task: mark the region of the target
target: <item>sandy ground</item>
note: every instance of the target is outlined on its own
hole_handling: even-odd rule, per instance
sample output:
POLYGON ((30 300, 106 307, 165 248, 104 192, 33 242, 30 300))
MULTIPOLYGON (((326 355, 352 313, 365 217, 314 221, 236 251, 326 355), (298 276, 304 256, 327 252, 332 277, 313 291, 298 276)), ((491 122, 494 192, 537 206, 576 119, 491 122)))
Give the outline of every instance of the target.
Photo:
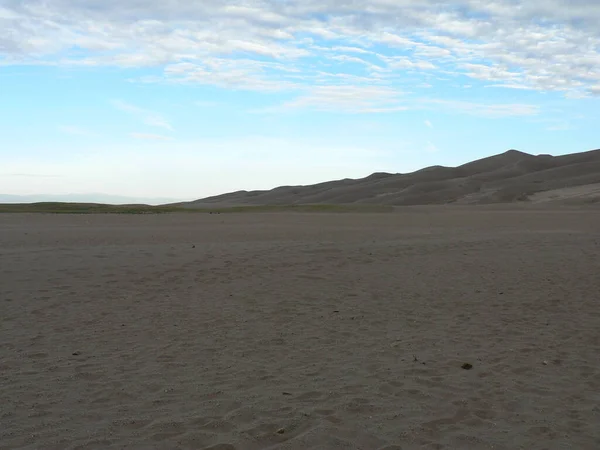
POLYGON ((390 214, 202 214, 126 216, 0 215, 0 449, 367 449, 599 449, 600 441, 600 211, 413 208, 390 214))

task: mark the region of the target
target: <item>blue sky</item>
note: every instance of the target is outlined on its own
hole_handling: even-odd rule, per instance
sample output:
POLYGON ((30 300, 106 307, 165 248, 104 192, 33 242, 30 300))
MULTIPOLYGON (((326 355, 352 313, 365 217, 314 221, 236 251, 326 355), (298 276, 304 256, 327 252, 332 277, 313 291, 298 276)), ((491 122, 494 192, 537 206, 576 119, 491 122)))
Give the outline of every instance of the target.
POLYGON ((99 192, 140 197, 192 199, 239 189, 263 189, 285 184, 306 184, 338 178, 366 176, 375 171, 406 172, 435 164, 454 165, 514 148, 531 153, 562 154, 600 148, 597 130, 600 107, 600 4, 595 0, 445 0, 345 0, 152 1, 148 0, 0 0, 0 95, 0 194, 57 194, 99 192))

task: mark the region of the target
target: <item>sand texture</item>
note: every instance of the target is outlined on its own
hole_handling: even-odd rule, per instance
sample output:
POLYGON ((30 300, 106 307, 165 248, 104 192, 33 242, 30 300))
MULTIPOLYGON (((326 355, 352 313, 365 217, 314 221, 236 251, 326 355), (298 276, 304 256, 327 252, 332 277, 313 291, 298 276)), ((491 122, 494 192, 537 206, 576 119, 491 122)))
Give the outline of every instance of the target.
POLYGON ((0 214, 0 449, 209 449, 216 450, 293 449, 600 449, 600 211, 591 209, 514 209, 422 207, 385 214, 295 214, 44 215, 0 214))

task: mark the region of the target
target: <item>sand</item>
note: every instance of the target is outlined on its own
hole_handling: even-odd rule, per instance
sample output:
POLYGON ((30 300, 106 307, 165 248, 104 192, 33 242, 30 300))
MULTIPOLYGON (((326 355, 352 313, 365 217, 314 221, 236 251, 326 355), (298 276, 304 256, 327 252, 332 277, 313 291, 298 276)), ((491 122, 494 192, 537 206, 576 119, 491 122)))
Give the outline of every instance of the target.
POLYGON ((600 449, 600 210, 409 208, 387 214, 327 214, 23 215, 0 215, 0 449, 215 449, 600 449))
POLYGON ((599 183, 563 188, 540 192, 530 196, 529 198, 532 203, 536 203, 552 201, 556 202, 571 203, 600 203, 600 183, 599 183))
POLYGON ((600 191, 596 188, 600 181, 600 149, 591 151, 557 156, 545 155, 533 155, 514 150, 476 160, 456 167, 432 166, 410 173, 397 174, 378 172, 364 178, 336 180, 305 186, 282 186, 266 191, 238 191, 183 203, 178 205, 188 208, 211 208, 244 205, 347 204, 358 206, 369 204, 408 205, 484 204, 515 203, 527 201, 577 204, 581 205, 600 202, 600 191), (548 191, 548 195, 536 195, 548 191))

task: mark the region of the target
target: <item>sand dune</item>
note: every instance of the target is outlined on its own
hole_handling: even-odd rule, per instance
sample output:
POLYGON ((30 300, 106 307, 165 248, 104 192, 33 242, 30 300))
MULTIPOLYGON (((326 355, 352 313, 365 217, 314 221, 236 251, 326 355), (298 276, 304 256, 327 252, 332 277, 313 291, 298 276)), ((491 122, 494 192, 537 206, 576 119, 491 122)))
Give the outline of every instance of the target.
MULTIPOLYGON (((600 183, 600 150, 561 156, 540 155, 536 156, 514 150, 475 161, 454 168, 438 166, 431 167, 407 174, 376 173, 362 179, 355 180, 347 179, 306 186, 283 186, 267 191, 241 191, 207 198, 183 204, 188 207, 201 207, 243 205, 330 204, 373 203, 391 205, 417 205, 457 203, 462 204, 483 204, 521 202, 528 201, 532 195, 541 192, 600 183)), ((586 197, 585 202, 600 202, 600 196, 586 197)), ((551 202, 552 197, 537 196, 538 202, 542 197, 551 202)))
POLYGON ((588 184, 582 186, 578 186, 559 189, 554 189, 537 193, 530 196, 530 201, 534 203, 547 202, 551 201, 555 203, 572 204, 593 203, 600 201, 600 183, 588 184))
POLYGON ((292 214, 46 215, 0 214, 0 449, 209 449, 218 450, 299 449, 600 449, 600 313, 597 306, 600 289, 600 211, 592 208, 558 208, 456 207, 403 208, 392 214, 292 214))

